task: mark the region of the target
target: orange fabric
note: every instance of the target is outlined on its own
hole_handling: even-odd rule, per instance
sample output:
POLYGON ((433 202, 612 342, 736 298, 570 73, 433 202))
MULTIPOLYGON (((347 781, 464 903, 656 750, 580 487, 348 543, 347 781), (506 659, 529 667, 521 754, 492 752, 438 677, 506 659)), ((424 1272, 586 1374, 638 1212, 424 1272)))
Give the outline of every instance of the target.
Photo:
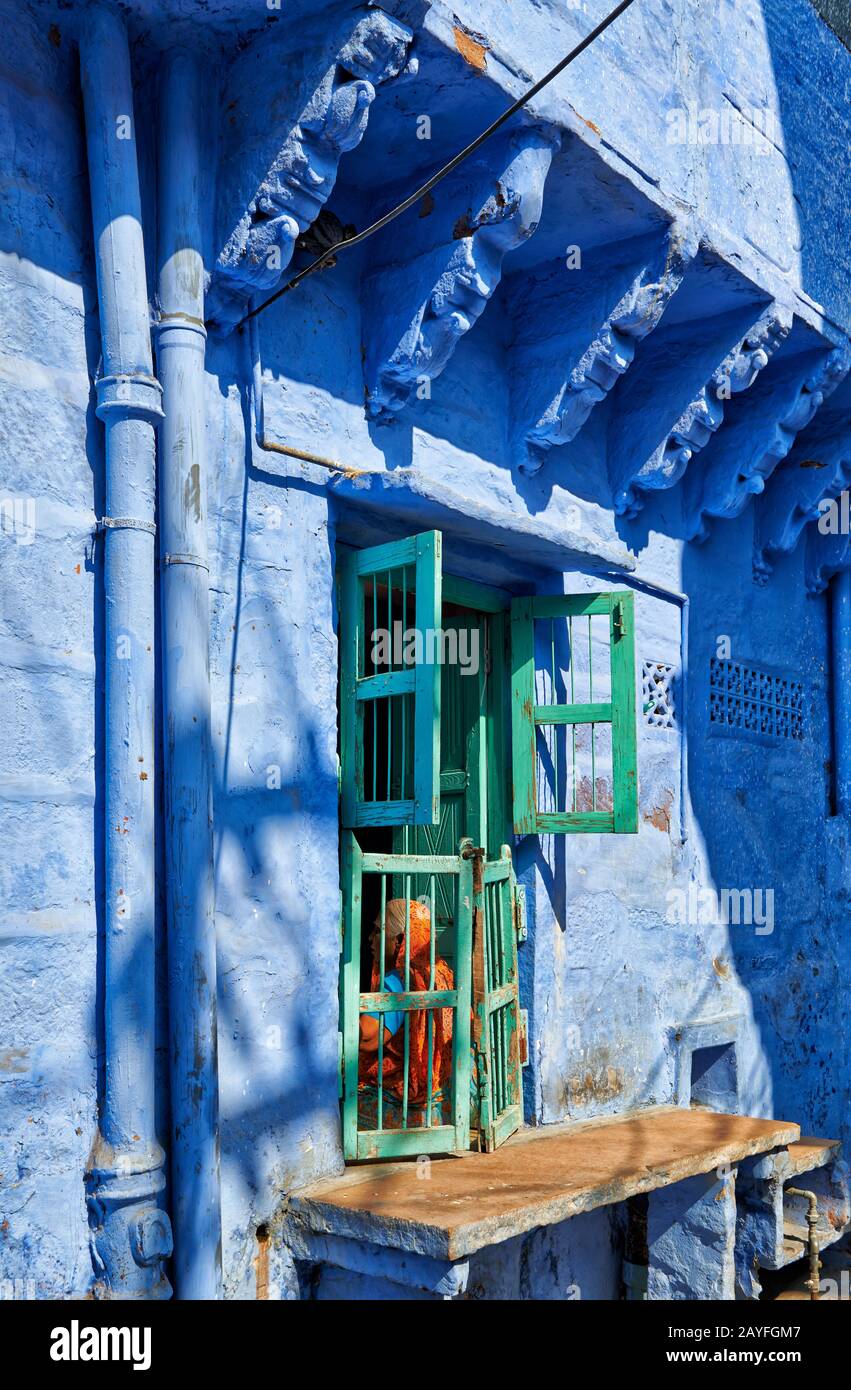
MULTIPOLYGON (((428 1098, 429 1014, 433 1017, 432 1094, 436 1093, 451 1077, 452 1009, 418 1010, 409 1013, 409 1071, 408 1098, 410 1103, 424 1104, 428 1098)), ((428 908, 416 901, 410 900, 410 992, 427 991, 430 986, 430 914, 428 908)), ((404 1043, 405 1031, 404 1024, 384 1046, 382 1074, 385 1088, 401 1100, 404 1081, 404 1043)), ((445 961, 436 956, 433 989, 438 990, 454 990, 454 973, 445 961)), ((362 1082, 376 1082, 378 1077, 378 1055, 361 1052, 358 1078, 362 1082)), ((405 899, 396 899, 387 904, 385 921, 389 926, 401 909, 404 930, 405 899)), ((393 966, 405 984, 405 940, 399 943, 393 966)), ((380 987, 380 972, 373 966, 371 989, 376 992, 380 987)))

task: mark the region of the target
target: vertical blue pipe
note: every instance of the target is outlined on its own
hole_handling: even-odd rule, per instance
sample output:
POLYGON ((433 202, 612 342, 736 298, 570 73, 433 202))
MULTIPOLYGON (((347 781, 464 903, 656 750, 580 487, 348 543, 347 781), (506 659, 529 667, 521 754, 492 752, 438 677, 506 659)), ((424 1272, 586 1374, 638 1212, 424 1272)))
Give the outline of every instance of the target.
POLYGON ((172 1204, 176 1245, 174 1271, 179 1299, 221 1298, 221 1227, 219 1177, 216 1006, 216 960, 210 760, 209 579, 207 559, 204 392, 204 272, 199 209, 204 189, 202 150, 203 88, 198 58, 176 49, 165 60, 160 91, 158 298, 157 365, 163 389, 165 416, 161 430, 159 487, 166 787, 172 1139, 172 1204))
POLYGON ((104 1013, 105 1079, 98 1134, 87 1177, 98 1296, 125 1298, 167 1298, 171 1291, 162 1266, 172 1247, 168 1217, 157 1204, 165 1184, 164 1157, 155 1132, 154 743, 155 652, 154 623, 155 544, 154 505, 155 428, 161 416, 160 386, 153 376, 128 40, 122 21, 99 4, 86 10, 80 48, 103 357, 97 385, 97 414, 105 424, 104 584, 105 588, 105 980, 104 1013))
POLYGON ((833 578, 831 614, 832 624, 832 657, 835 784, 836 815, 851 816, 851 571, 844 570, 833 578))

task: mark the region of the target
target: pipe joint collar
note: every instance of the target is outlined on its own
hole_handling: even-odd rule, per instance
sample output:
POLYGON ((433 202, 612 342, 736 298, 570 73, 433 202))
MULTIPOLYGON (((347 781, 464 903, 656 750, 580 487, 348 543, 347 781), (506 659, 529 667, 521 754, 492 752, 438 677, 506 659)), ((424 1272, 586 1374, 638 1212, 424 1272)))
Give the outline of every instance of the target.
POLYGON ((96 384, 98 403, 96 410, 98 417, 105 420, 117 417, 142 419, 156 425, 163 416, 161 384, 154 377, 139 373, 109 375, 99 378, 96 384))
POLYGON ((168 1214, 157 1205, 165 1186, 164 1153, 159 1144, 152 1143, 139 1152, 115 1148, 100 1138, 87 1175, 87 1199, 92 1257, 96 1275, 94 1294, 101 1299, 165 1299, 171 1296, 171 1288, 163 1267, 173 1248, 172 1231, 168 1214))
POLYGON ((205 348, 207 331, 202 319, 180 311, 161 312, 156 324, 157 339, 161 350, 163 345, 172 346, 184 346, 203 352, 205 348))

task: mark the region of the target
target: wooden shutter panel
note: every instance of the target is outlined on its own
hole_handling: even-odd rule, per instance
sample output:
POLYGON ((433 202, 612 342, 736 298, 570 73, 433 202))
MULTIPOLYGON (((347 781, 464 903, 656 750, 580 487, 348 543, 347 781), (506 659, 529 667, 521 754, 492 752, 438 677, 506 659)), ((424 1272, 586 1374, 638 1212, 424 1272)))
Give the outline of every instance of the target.
POLYGON ((521 1029, 517 951, 516 881, 509 846, 503 846, 498 860, 486 860, 482 852, 473 850, 473 1040, 478 1072, 478 1123, 481 1145, 487 1152, 496 1148, 522 1125, 521 1029))
POLYGON ((513 795, 514 829, 517 834, 550 833, 637 833, 638 826, 634 633, 634 597, 631 590, 598 594, 524 597, 513 601, 511 614, 513 795), (548 620, 554 633, 556 621, 566 620, 567 662, 557 665, 555 637, 552 637, 551 700, 541 704, 535 696, 541 668, 540 640, 536 651, 536 622, 548 620), (603 698, 594 700, 592 619, 608 619, 608 655, 603 698), (610 784, 596 776, 595 758, 598 730, 605 732, 611 772, 611 805, 598 805, 598 783, 610 784), (577 729, 584 744, 590 744, 590 774, 578 779, 586 805, 577 796, 577 729), (549 732, 550 767, 542 769, 541 730, 549 732), (577 656, 587 632, 587 663, 577 679, 577 656), (560 683, 564 683, 568 700, 555 698, 560 683), (549 805, 540 805, 542 786, 548 790, 549 805))
POLYGON ((365 825, 437 824, 439 818, 440 724, 440 664, 430 660, 428 634, 438 629, 441 621, 441 532, 431 531, 397 542, 346 553, 340 568, 342 824, 348 828, 365 825), (414 630, 421 636, 414 661, 374 660, 376 630, 393 634, 395 624, 404 644, 404 633, 414 630))
POLYGON ((343 1084, 342 1117, 344 1157, 354 1160, 411 1156, 468 1150, 470 1137, 471 1034, 471 981, 473 894, 473 864, 460 852, 454 855, 408 855, 364 853, 351 832, 346 832, 342 844, 343 929, 341 987, 342 1070, 343 1084), (402 991, 362 991, 362 940, 371 927, 371 920, 363 921, 365 900, 379 904, 378 919, 384 921, 387 902, 396 895, 411 901, 422 888, 432 924, 436 956, 437 902, 439 894, 451 903, 451 948, 453 980, 452 989, 417 991, 407 977, 409 965, 400 961, 399 971, 406 988, 402 991), (428 1073, 431 1097, 412 1097, 405 1082, 393 1116, 393 1091, 383 1083, 383 1043, 379 1044, 377 1072, 373 1088, 378 1093, 374 1116, 360 1114, 359 1025, 362 1014, 402 1011, 408 1021, 404 1057, 404 1077, 408 1079, 410 1060, 410 1021, 419 1013, 432 1048, 434 1010, 449 1010, 452 1014, 451 1077, 440 1080, 444 1098, 432 1088, 430 1063, 428 1073), (372 879, 372 898, 365 884, 372 879))

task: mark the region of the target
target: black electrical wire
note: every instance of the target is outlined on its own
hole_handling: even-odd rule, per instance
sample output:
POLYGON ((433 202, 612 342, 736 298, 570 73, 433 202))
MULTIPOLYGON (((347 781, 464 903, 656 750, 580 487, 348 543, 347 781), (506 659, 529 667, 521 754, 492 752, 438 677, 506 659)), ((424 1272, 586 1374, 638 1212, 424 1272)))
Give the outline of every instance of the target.
POLYGON ((361 243, 421 201, 426 194, 467 159, 517 112, 553 80, 586 49, 635 1, 621 0, 617 7, 569 53, 542 78, 516 100, 476 138, 407 198, 362 231, 345 238, 334 244, 267 299, 244 315, 237 327, 254 318, 341 252, 361 243))

